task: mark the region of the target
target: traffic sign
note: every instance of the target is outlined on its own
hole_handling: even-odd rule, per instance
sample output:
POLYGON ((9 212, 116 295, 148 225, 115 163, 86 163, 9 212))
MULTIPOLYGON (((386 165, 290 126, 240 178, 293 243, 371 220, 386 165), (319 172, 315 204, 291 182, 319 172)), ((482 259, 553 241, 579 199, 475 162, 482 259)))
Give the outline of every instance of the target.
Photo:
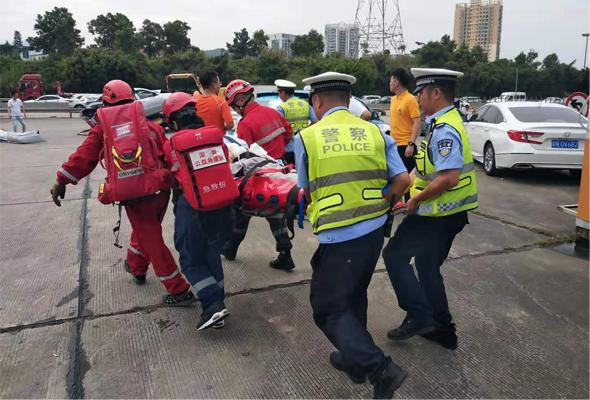
POLYGON ((582 92, 574 92, 569 95, 565 102, 565 106, 571 107, 582 114, 584 117, 588 117, 589 113, 589 104, 587 100, 588 95, 582 92))

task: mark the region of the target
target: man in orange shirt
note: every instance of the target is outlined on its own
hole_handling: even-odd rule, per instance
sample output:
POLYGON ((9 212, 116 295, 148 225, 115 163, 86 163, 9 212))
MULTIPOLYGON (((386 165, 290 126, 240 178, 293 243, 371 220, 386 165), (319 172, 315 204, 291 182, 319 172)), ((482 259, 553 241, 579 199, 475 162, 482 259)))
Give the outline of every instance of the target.
POLYGON ((221 82, 218 73, 214 71, 206 71, 199 78, 205 94, 194 93, 194 97, 196 102, 196 107, 198 115, 204 122, 206 126, 216 126, 224 132, 230 130, 234 127, 234 122, 229 107, 223 98, 218 95, 221 87, 221 82))
POLYGON ((421 126, 420 110, 416 98, 408 92, 407 88, 412 79, 410 74, 404 68, 398 68, 392 72, 389 85, 390 91, 396 96, 392 97, 390 109, 390 117, 391 135, 396 142, 398 151, 407 170, 411 172, 415 167, 414 155, 417 149, 415 143, 419 135, 421 126))

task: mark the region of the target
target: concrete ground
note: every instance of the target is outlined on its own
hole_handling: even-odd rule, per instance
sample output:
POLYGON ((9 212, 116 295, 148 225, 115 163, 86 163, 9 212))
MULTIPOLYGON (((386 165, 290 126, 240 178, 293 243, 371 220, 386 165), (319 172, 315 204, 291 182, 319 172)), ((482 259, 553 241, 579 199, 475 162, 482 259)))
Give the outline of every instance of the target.
MULTIPOLYGON (((54 206, 48 194, 58 167, 84 138, 75 134, 86 127, 78 118, 29 119, 29 127, 40 130, 46 142, 30 145, 0 144, 0 398, 364 398, 372 396, 371 385, 355 385, 328 364, 331 345, 314 325, 308 300, 310 273, 309 260, 317 244, 308 227, 297 231, 293 249, 297 267, 291 274, 273 270, 266 265, 274 253, 274 244, 265 220, 255 220, 235 262, 224 262, 230 316, 224 329, 196 332, 200 307, 172 308, 159 304, 163 289, 151 271, 146 286, 136 287, 121 266, 126 252, 113 246, 112 230, 117 218, 116 209, 96 202, 97 187, 104 174, 100 167, 79 185, 69 187, 61 209, 54 206)), ((456 240, 443 272, 460 340, 458 351, 448 351, 419 337, 397 344, 386 339, 386 332, 404 319, 381 261, 369 291, 369 326, 376 342, 411 374, 397 393, 396 398, 588 398, 588 304, 589 277, 588 260, 575 256, 571 242, 575 219, 557 211, 557 205, 577 202, 578 182, 563 172, 510 172, 499 178, 486 177, 479 168, 480 209, 470 215, 471 222, 456 240)), ((169 211, 164 224, 165 239, 172 245, 172 215, 169 211)), ((129 224, 122 222, 122 243, 129 237, 129 224)), ((8 121, 2 120, 0 128, 9 129, 8 121)))

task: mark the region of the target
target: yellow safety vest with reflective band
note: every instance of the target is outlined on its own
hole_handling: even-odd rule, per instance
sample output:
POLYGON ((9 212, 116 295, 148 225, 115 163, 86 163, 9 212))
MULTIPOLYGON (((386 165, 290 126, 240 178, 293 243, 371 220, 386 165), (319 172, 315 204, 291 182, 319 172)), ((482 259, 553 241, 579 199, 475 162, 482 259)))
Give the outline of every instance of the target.
POLYGON ((442 216, 451 215, 463 211, 474 209, 478 207, 476 178, 471 147, 459 113, 455 107, 434 120, 427 137, 421 144, 418 152, 415 157, 416 165, 416 175, 410 193, 413 198, 435 179, 438 174, 430 156, 428 149, 434 130, 443 125, 448 125, 459 133, 462 144, 462 153, 464 164, 459 179, 458 185, 434 197, 421 202, 418 207, 417 214, 424 216, 442 216))
POLYGON ((294 96, 285 102, 279 105, 283 112, 286 120, 291 124, 294 134, 299 131, 305 129, 309 124, 310 108, 309 104, 305 101, 294 96))
POLYGON ((385 140, 376 126, 353 115, 347 110, 338 110, 327 116, 317 123, 300 132, 308 160, 308 174, 311 203, 306 210, 315 233, 330 229, 345 227, 366 220, 378 217, 386 213, 388 209, 388 203, 383 199, 382 188, 387 182, 387 162, 385 152, 385 140))

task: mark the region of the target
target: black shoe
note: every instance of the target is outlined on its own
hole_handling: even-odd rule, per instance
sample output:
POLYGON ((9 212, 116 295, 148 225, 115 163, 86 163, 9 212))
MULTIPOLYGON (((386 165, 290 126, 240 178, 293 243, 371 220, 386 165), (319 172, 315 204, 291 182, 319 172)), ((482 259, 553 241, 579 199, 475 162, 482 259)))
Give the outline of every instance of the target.
POLYGON ((289 271, 295 268, 294 262, 289 252, 281 252, 276 259, 269 262, 269 266, 274 269, 286 271, 289 271))
POLYGON ((354 370, 350 366, 346 365, 343 360, 342 355, 339 351, 335 351, 330 354, 329 360, 332 366, 338 370, 345 372, 353 382, 357 384, 361 384, 366 382, 366 374, 354 370))
POLYGON ((238 249, 239 248, 228 245, 229 241, 223 248, 221 253, 224 257, 226 260, 231 261, 235 260, 237 253, 238 249))
POLYGON ((197 330, 203 330, 212 327, 219 329, 225 325, 223 320, 229 316, 229 312, 222 303, 218 306, 214 307, 210 307, 210 311, 202 313, 201 318, 197 326, 197 330))
POLYGON ((396 391, 401 385, 408 374, 407 372, 403 370, 388 357, 388 364, 378 380, 374 385, 374 390, 373 399, 391 399, 396 391))
POLYGON ((421 335, 429 333, 435 331, 435 326, 432 324, 428 324, 418 323, 411 319, 406 317, 404 321, 399 327, 389 331, 387 334, 387 338, 394 340, 404 340, 416 335, 421 335))
POLYGON ((142 285, 146 283, 146 275, 133 275, 133 274, 127 260, 126 261, 125 259, 124 264, 125 271, 132 275, 133 280, 135 284, 140 285, 142 285))
POLYGON ((439 328, 434 331, 429 333, 423 334, 421 336, 428 340, 432 341, 439 344, 447 349, 453 350, 457 349, 458 345, 458 340, 454 326, 447 329, 445 328, 439 328))
POLYGON ((163 303, 172 306, 187 306, 197 301, 197 299, 189 288, 185 292, 178 294, 167 294, 163 296, 163 303))

